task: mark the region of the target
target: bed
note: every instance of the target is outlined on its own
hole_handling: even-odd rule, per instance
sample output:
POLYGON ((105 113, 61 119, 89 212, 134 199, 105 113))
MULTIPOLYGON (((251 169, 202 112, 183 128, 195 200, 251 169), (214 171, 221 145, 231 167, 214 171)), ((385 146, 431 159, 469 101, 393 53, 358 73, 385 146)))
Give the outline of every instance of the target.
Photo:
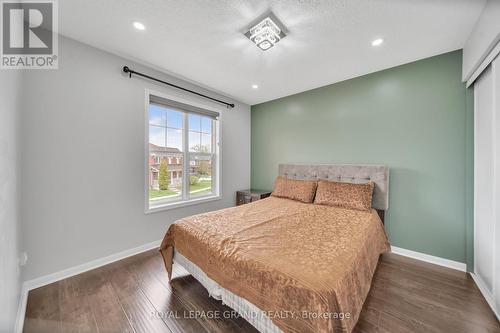
POLYGON ((371 181, 375 184, 371 210, 363 211, 306 203, 283 198, 271 197, 248 204, 184 218, 171 225, 160 248, 170 280, 173 261, 181 265, 206 288, 211 296, 222 301, 235 310, 261 332, 351 332, 356 323, 369 290, 380 254, 390 249, 381 218, 388 207, 388 194, 389 172, 386 166, 342 165, 313 165, 283 164, 279 167, 279 175, 289 178, 307 180, 327 180, 356 183, 364 183, 371 181))

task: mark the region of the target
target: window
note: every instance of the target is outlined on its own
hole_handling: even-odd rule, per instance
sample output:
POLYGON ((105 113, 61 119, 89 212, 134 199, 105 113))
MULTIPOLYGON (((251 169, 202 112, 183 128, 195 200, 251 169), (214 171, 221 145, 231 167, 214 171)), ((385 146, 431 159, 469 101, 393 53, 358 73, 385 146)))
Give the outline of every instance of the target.
POLYGON ((147 210, 154 210, 212 199, 219 197, 218 172, 219 161, 218 142, 219 113, 151 95, 150 94, 147 112, 148 116, 147 187, 146 203, 147 210))

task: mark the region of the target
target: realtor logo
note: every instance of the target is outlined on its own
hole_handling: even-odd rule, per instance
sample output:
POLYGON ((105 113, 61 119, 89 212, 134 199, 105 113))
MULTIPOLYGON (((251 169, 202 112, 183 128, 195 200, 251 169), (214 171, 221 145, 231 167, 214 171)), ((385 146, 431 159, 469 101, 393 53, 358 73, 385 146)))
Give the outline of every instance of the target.
POLYGON ((57 20, 57 5, 56 0, 46 0, 42 1, 38 0, 1 0, 1 12, 0 16, 2 20, 1 29, 1 57, 0 68, 5 69, 58 69, 58 60, 57 53, 58 49, 57 20))

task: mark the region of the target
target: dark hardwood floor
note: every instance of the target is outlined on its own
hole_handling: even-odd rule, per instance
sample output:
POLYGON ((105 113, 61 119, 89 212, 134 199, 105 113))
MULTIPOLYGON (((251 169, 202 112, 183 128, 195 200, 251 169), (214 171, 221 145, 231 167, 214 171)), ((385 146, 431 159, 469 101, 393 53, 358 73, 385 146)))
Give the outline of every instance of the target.
MULTIPOLYGON (((205 318, 192 312, 216 310, 220 313, 231 310, 209 296, 206 290, 180 266, 174 265, 174 281, 169 285, 159 251, 154 250, 30 291, 27 306, 24 328, 24 332, 48 332, 53 333, 72 332, 143 332, 147 333, 164 332, 257 332, 252 326, 242 318, 205 318)), ((373 332, 490 332, 500 332, 499 323, 470 276, 464 273, 392 254, 383 254, 373 280, 372 287, 354 331, 358 333, 373 332)))

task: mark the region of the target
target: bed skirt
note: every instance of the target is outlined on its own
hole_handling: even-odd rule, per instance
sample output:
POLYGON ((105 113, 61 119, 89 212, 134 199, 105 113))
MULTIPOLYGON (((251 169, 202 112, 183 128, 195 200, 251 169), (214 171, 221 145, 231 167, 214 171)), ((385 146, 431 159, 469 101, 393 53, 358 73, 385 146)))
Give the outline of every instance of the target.
POLYGON ((264 312, 254 305, 246 300, 225 289, 207 276, 198 266, 194 264, 177 251, 174 251, 173 261, 180 265, 188 272, 199 282, 206 288, 210 296, 217 300, 221 300, 223 304, 227 305, 238 313, 243 318, 256 328, 260 333, 282 333, 282 330, 275 325, 264 312))

